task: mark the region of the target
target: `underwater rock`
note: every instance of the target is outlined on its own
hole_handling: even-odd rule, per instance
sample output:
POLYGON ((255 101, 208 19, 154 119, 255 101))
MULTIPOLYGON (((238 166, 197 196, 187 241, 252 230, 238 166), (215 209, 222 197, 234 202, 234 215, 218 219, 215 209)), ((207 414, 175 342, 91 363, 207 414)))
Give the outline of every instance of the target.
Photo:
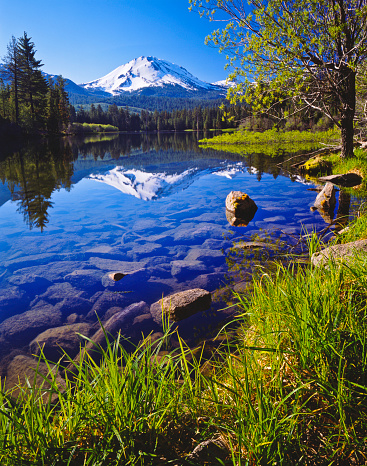
POLYGON ((154 321, 159 324, 162 324, 162 314, 168 314, 171 319, 176 322, 184 319, 198 312, 203 311, 209 308, 211 304, 211 293, 203 289, 197 288, 176 293, 161 299, 151 305, 150 310, 154 321))
POLYGON ((41 333, 28 345, 31 353, 38 356, 42 351, 47 360, 56 362, 63 356, 65 351, 69 357, 73 358, 79 351, 80 345, 86 342, 79 334, 89 337, 93 330, 92 325, 87 323, 77 323, 75 324, 51 328, 41 333))
MULTIPOLYGON (((65 386, 65 381, 60 375, 56 366, 52 367, 47 365, 45 362, 41 362, 33 358, 26 355, 16 355, 13 360, 8 364, 5 389, 9 390, 20 383, 25 385, 27 379, 32 385, 34 381, 36 387, 44 387, 44 393, 43 398, 45 402, 48 401, 50 384, 47 380, 51 380, 50 369, 51 369, 54 375, 51 377, 56 379, 55 380, 58 386, 61 387, 65 386)), ((19 394, 21 389, 17 388, 12 391, 12 397, 16 399, 19 394)), ((51 396, 51 401, 55 401, 59 395, 55 394, 51 396)))

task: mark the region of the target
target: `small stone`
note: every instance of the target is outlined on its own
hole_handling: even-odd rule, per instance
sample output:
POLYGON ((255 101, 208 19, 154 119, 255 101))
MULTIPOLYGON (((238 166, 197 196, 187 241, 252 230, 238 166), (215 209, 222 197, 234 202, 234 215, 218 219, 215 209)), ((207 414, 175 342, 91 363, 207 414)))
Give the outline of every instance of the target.
POLYGON ((196 461, 200 461, 200 465, 210 461, 210 464, 214 464, 213 461, 221 460, 220 464, 224 464, 221 462, 228 457, 228 451, 224 443, 219 439, 209 439, 197 445, 191 454, 187 456, 187 459, 196 461))
POLYGON ((108 274, 108 276, 111 280, 115 281, 119 281, 120 280, 127 275, 121 272, 112 272, 108 274))

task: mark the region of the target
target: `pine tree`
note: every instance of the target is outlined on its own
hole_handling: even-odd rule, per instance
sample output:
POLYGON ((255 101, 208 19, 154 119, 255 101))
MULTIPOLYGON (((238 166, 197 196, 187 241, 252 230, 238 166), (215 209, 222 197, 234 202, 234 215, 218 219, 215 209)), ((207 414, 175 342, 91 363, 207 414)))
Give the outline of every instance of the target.
POLYGON ((14 105, 15 115, 14 119, 15 123, 19 124, 19 98, 20 74, 19 51, 17 41, 13 35, 7 47, 7 55, 3 58, 4 64, 4 77, 10 81, 11 90, 12 98, 14 105))
POLYGON ((41 125, 45 119, 46 102, 48 91, 48 85, 40 70, 43 65, 40 60, 36 60, 35 55, 36 54, 35 45, 28 36, 24 31, 24 35, 18 39, 19 68, 20 94, 20 99, 29 109, 33 127, 36 121, 41 125))

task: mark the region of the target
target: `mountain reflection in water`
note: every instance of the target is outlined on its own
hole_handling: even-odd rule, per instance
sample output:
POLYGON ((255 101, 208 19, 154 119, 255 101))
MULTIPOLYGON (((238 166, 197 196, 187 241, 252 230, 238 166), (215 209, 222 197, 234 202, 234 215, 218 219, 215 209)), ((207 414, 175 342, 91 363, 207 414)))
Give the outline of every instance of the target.
MULTIPOLYGON (((204 135, 193 133, 149 134, 89 136, 85 138, 62 138, 24 146, 4 154, 0 160, 0 226, 2 233, 0 241, 0 356, 19 346, 26 350, 33 339, 51 327, 56 330, 68 324, 98 325, 97 316, 104 322, 116 312, 133 303, 143 300, 149 305, 163 296, 178 291, 197 287, 213 291, 225 286, 244 275, 243 265, 234 265, 240 251, 232 246, 246 235, 264 236, 264 231, 273 231, 276 239, 282 232, 295 240, 304 226, 310 230, 326 226, 319 212, 310 212, 316 193, 308 190, 305 180, 282 171, 278 164, 283 157, 272 158, 259 154, 238 155, 199 148, 196 140, 204 135), (257 203, 258 211, 247 227, 231 227, 226 220, 225 199, 230 190, 243 190, 257 203), (114 283, 107 276, 113 271, 128 275, 114 283)), ((193 340, 217 325, 227 315, 218 311, 222 294, 218 292, 213 306, 209 311, 193 316, 179 324, 182 336, 193 340)), ((161 330, 148 313, 130 324, 130 337, 161 330)))

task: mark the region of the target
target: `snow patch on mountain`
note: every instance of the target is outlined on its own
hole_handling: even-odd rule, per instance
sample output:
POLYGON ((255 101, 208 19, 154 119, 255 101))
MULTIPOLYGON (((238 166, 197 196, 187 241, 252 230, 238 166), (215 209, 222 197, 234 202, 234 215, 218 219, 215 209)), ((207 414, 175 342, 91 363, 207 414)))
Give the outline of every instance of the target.
POLYGON ((102 78, 86 83, 79 85, 84 88, 90 90, 107 92, 113 95, 118 95, 126 91, 131 92, 150 87, 178 86, 188 90, 214 90, 221 91, 220 86, 213 85, 200 80, 187 71, 185 68, 158 58, 141 56, 117 68, 102 78))

